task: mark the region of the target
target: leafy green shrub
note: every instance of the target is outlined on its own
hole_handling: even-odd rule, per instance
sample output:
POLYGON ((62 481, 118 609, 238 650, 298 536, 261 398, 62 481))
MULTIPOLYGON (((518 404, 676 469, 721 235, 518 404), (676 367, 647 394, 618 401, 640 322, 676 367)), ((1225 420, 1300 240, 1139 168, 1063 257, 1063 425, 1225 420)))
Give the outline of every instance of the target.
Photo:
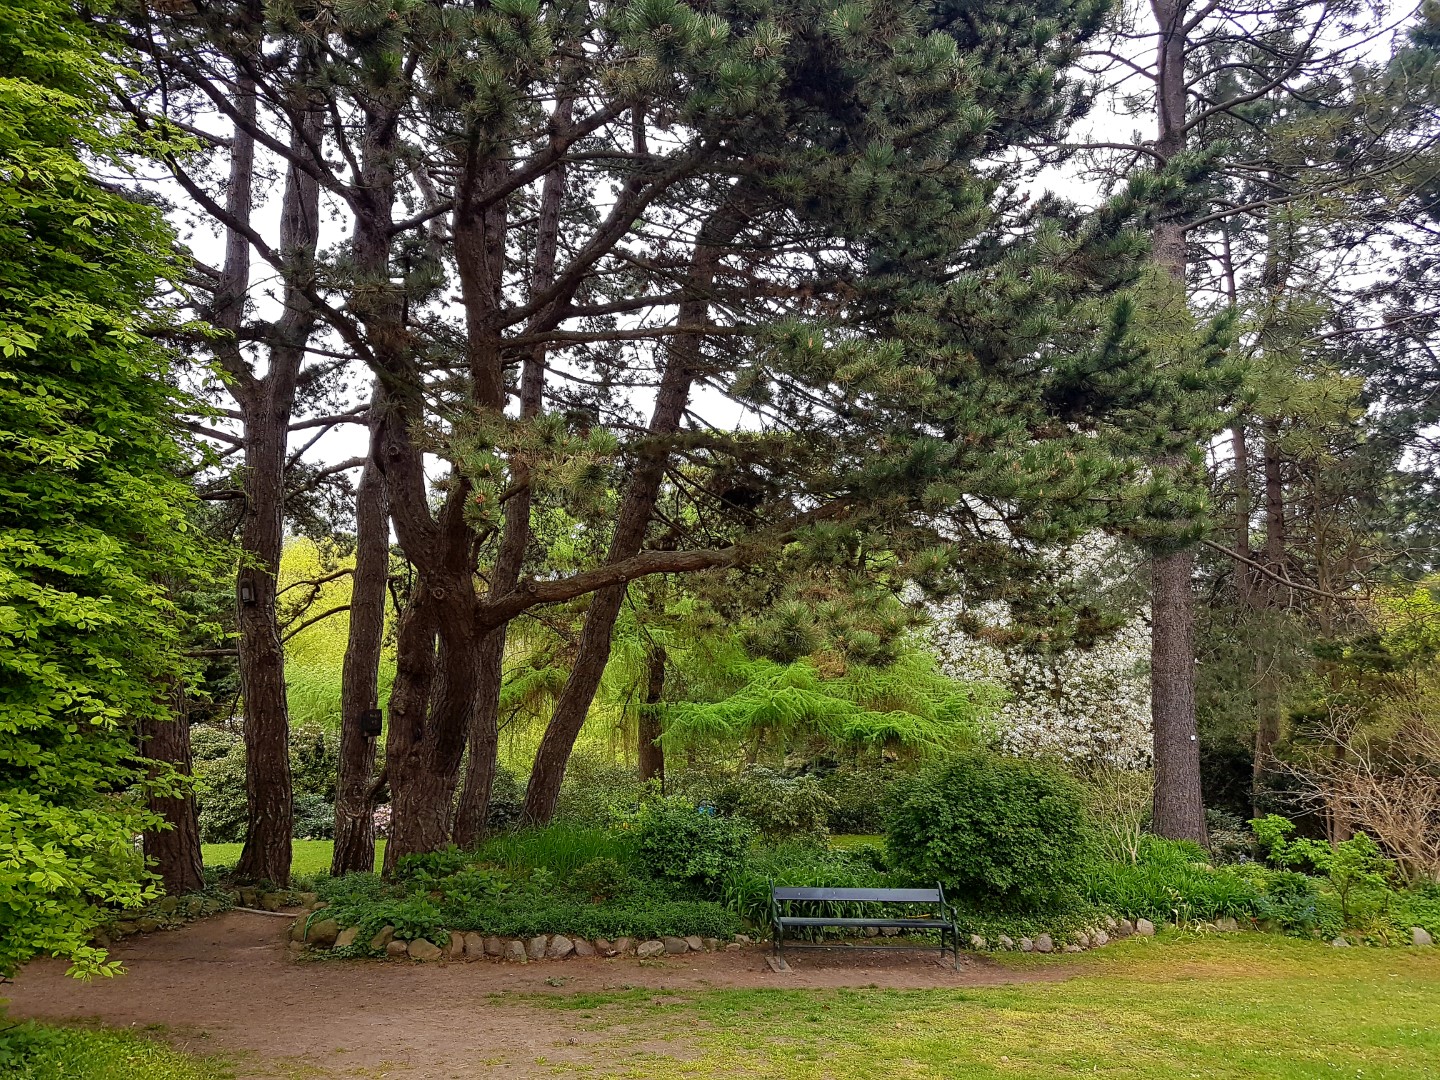
POLYGON ((1209 846, 1215 863, 1232 863, 1242 861, 1252 855, 1256 844, 1255 837, 1246 823, 1237 813, 1217 808, 1208 808, 1205 815, 1209 846))
POLYGON ((829 812, 828 827, 833 834, 874 834, 882 831, 893 788, 900 777, 894 770, 843 767, 818 776, 820 789, 833 800, 835 805, 829 812))
POLYGON ((424 896, 411 895, 402 897, 385 898, 358 905, 344 905, 332 902, 331 906, 311 915, 310 920, 334 918, 343 926, 356 926, 360 928, 356 946, 362 951, 368 948, 368 942, 386 925, 394 926, 394 938, 409 941, 423 938, 443 947, 449 940, 448 928, 439 905, 424 896))
POLYGON ((1076 784, 1059 770, 1040 763, 976 751, 961 754, 905 783, 886 827, 890 857, 899 874, 916 883, 939 882, 958 896, 994 910, 1023 910, 1064 905, 1074 894, 1086 845, 1081 794, 1076 784))
POLYGON ((1255 905, 1255 912, 1262 925, 1269 924, 1280 931, 1297 936, 1316 936, 1332 938, 1344 930, 1344 921, 1339 903, 1334 896, 1321 893, 1318 880, 1303 874, 1287 871, 1267 871, 1257 866, 1240 871, 1257 880, 1262 889, 1255 905))
MULTIPOLYGON (((247 817, 244 743, 240 735, 207 725, 196 725, 192 730, 192 750, 201 839, 203 843, 238 843, 245 839, 247 817)), ((333 808, 339 747, 334 735, 310 724, 292 729, 290 745, 295 821, 292 836, 298 839, 333 839, 333 808)))
POLYGON ((1042 933, 1049 933, 1057 944, 1067 943, 1078 932, 1088 932, 1102 923, 1105 912, 1084 903, 1076 903, 1065 908, 1026 913, 998 912, 988 909, 978 909, 962 903, 956 906, 956 916, 963 944, 972 933, 984 937, 992 948, 999 948, 999 938, 1003 935, 1018 943, 1022 937, 1036 938, 1042 933))
POLYGON ((634 810, 651 788, 640 780, 633 769, 621 762, 610 761, 595 753, 580 753, 572 756, 568 763, 556 807, 555 820, 560 823, 593 827, 603 827, 610 824, 616 817, 634 810))
POLYGON ((756 767, 748 770, 717 793, 716 805, 723 813, 744 818, 751 822, 763 836, 778 838, 801 836, 823 838, 827 833, 827 821, 838 808, 836 801, 826 793, 815 778, 808 776, 786 777, 768 768, 756 767))
POLYGON ((244 840, 248 815, 245 788, 245 766, 243 742, 240 736, 210 726, 198 725, 192 729, 193 772, 195 777, 201 843, 236 843, 244 840))
POLYGON ((1144 836, 1136 863, 1099 862, 1087 869, 1085 898, 1101 910, 1126 917, 1178 922, 1211 921, 1224 917, 1268 923, 1275 929, 1298 936, 1336 936, 1345 926, 1337 897, 1321 891, 1321 881, 1301 873, 1273 870, 1254 863, 1212 866, 1205 851, 1194 844, 1144 836))
POLYGON ((496 871, 481 869, 466 869, 440 881, 437 890, 448 901, 478 902, 499 900, 510 888, 511 884, 496 871))
POLYGON ((523 804, 524 788, 519 782, 514 773, 502 766, 497 766, 493 780, 486 818, 487 829, 499 830, 511 827, 519 820, 523 804))
POLYGON ((641 868, 653 878, 685 887, 710 890, 736 866, 741 864, 752 836, 752 827, 743 820, 703 811, 681 798, 664 798, 646 801, 624 824, 636 839, 636 857, 641 868))
POLYGON ((1394 864, 1368 835, 1362 832, 1334 845, 1315 839, 1290 839, 1296 827, 1282 816, 1269 815, 1252 822, 1258 842, 1273 865, 1290 868, 1308 866, 1327 876, 1340 901, 1342 915, 1347 926, 1361 913, 1356 904, 1364 904, 1367 914, 1372 915, 1387 903, 1391 883, 1397 879, 1394 864))
POLYGON ((316 891, 320 898, 338 910, 356 908, 379 900, 384 896, 387 887, 378 874, 366 872, 349 873, 339 878, 323 878, 317 884, 316 891))
POLYGON ((1393 919, 1396 927, 1402 934, 1407 933, 1410 927, 1418 926, 1424 929, 1436 940, 1440 940, 1440 884, 1428 884, 1402 894, 1394 906, 1393 919))
POLYGON ((395 876, 398 882, 409 884, 412 888, 421 891, 428 891, 438 888, 443 880, 466 869, 471 863, 472 855, 450 845, 437 851, 407 855, 400 858, 395 865, 395 876))
POLYGON ((652 896, 625 899, 599 904, 552 894, 548 896, 519 896, 495 902, 443 902, 439 914, 440 921, 451 930, 477 932, 509 937, 526 937, 547 933, 562 933, 589 939, 625 937, 642 938, 695 935, 728 939, 740 928, 739 920, 717 903, 707 901, 662 899, 652 896))
POLYGON ((316 840, 331 840, 334 835, 334 805, 318 794, 301 794, 295 796, 293 803, 293 821, 292 836, 297 839, 316 840))
POLYGON ((1097 862, 1086 873, 1085 897, 1101 909, 1131 918, 1184 922, 1224 917, 1247 918, 1253 914, 1261 888, 1248 876, 1210 867, 1208 854, 1197 845, 1144 836, 1136 863, 1097 862))
MULTIPOLYGON (((851 851, 829 849, 802 842, 790 842, 752 849, 742 865, 725 876, 721 888, 721 901, 727 909, 756 926, 768 926, 771 919, 770 886, 853 888, 884 887, 892 883, 890 877, 866 858, 851 851)), ((863 905, 838 905, 827 905, 830 913, 864 914, 863 905)))
POLYGON ((338 736, 317 723, 308 722, 292 725, 289 739, 289 752, 294 790, 297 795, 315 795, 333 804, 336 795, 339 749, 338 736))
POLYGON ((568 887, 578 894, 587 897, 597 903, 613 899, 629 891, 632 883, 628 874, 613 858, 595 858, 584 864, 569 878, 568 887))

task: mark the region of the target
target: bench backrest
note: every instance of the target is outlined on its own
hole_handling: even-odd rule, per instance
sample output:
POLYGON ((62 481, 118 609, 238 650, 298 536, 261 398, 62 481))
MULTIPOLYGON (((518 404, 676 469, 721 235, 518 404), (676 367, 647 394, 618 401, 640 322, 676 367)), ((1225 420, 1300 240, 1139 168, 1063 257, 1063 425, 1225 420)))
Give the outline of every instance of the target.
POLYGON ((939 889, 834 888, 772 887, 772 899, 778 901, 852 902, 943 903, 943 895, 939 889))

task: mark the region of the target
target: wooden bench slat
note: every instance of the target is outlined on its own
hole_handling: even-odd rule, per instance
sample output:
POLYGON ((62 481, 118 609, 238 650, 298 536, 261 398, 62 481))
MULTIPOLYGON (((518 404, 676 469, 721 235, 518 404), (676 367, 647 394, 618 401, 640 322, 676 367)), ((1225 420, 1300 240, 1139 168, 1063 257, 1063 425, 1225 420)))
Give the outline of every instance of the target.
POLYGON ((883 902, 906 903, 941 903, 941 895, 936 889, 824 888, 774 887, 771 892, 775 901, 883 902))
POLYGON ((778 922, 785 927, 823 927, 827 926, 844 927, 862 927, 866 926, 929 929, 941 928, 948 929, 953 925, 948 921, 930 918, 920 919, 833 918, 789 917, 781 917, 778 922))

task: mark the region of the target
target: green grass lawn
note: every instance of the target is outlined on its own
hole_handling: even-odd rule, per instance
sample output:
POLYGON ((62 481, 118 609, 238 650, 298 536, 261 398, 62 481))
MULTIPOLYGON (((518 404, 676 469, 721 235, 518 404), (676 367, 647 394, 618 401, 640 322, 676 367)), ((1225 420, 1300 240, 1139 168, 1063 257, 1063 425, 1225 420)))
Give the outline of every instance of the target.
MULTIPOLYGON (((292 849, 292 873, 298 877, 311 878, 329 874, 333 850, 333 842, 321 840, 295 840, 292 849)), ((202 855, 205 866, 234 865, 239 859, 243 845, 238 843, 202 844, 202 855)), ((383 860, 385 840, 377 840, 375 869, 379 870, 383 860)))
POLYGON ((1440 1078, 1440 950, 1333 949, 1320 944, 1247 934, 1223 938, 1123 942, 1075 959, 1012 957, 1006 961, 1018 969, 1075 963, 1084 973, 1067 981, 965 991, 672 991, 659 998, 652 989, 581 995, 533 995, 526 998, 567 1012, 584 1028, 617 1032, 596 1058, 622 1065, 617 1075, 655 1079, 741 1076, 813 1080, 855 1080, 880 1076, 922 1080, 1034 1080, 1086 1076, 1147 1080, 1181 1078, 1281 1080, 1340 1077, 1388 1080, 1440 1078), (625 1046, 636 1030, 675 1049, 634 1052, 625 1046))
POLYGON ((884 846, 884 837, 879 835, 861 834, 837 834, 830 837, 829 842, 832 847, 847 850, 864 846, 884 846))
MULTIPOLYGON (((0 1074, 10 1080, 187 1080, 226 1080, 234 1074, 221 1061, 186 1055, 143 1037, 121 1030, 41 1025, 25 1023, 0 1030, 0 1074)), ((0 1027, 7 1023, 0 1013, 0 1027)))

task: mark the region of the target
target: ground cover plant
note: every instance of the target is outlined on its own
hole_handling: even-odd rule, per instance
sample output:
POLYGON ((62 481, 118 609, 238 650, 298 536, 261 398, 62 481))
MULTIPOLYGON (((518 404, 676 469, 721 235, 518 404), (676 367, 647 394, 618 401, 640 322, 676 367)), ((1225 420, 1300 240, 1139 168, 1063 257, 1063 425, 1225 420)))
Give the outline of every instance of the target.
POLYGON ((11 1080, 191 1080, 229 1080, 234 1072, 218 1059, 200 1058, 171 1049, 156 1039, 124 1031, 42 1025, 31 1022, 10 1022, 0 1013, 0 1074, 11 1080))

